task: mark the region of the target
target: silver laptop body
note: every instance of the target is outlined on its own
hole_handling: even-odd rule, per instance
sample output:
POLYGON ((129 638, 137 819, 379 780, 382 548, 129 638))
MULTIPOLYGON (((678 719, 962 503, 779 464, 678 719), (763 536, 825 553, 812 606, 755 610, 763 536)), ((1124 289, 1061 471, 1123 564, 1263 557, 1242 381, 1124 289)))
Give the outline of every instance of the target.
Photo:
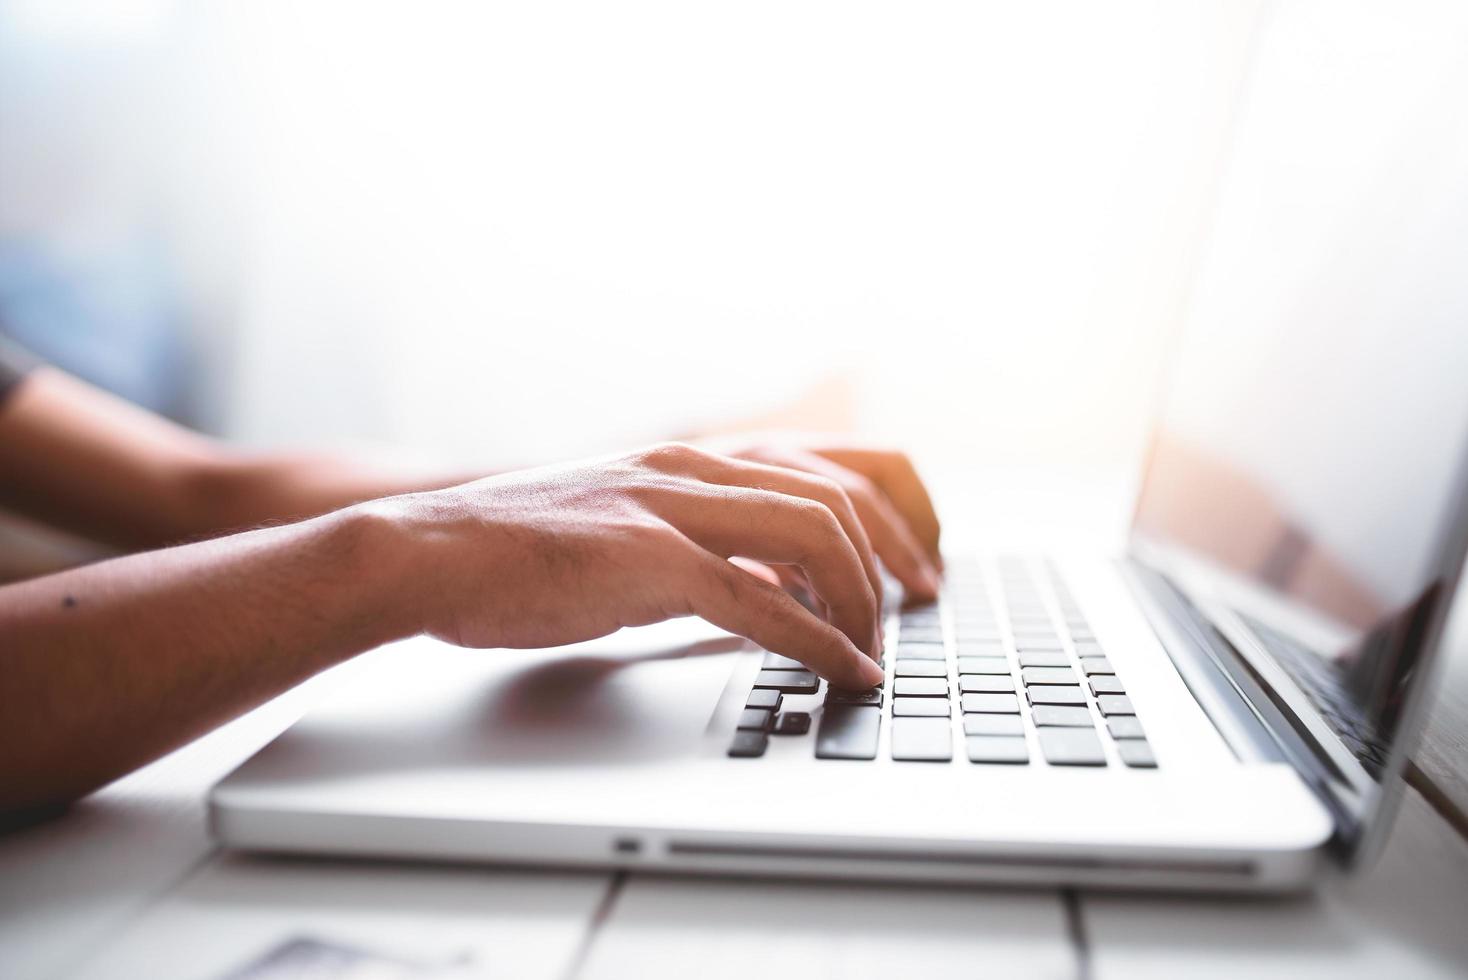
POLYGON ((210 795, 214 833, 228 847, 272 852, 745 874, 1277 891, 1308 884, 1326 862, 1358 863, 1384 835, 1431 685, 1433 656, 1465 552, 1468 416, 1468 192, 1468 146, 1461 112, 1421 122, 1444 93, 1463 90, 1462 60, 1423 41, 1403 59, 1385 29, 1363 53, 1318 26, 1293 23, 1286 7, 1263 38, 1143 478, 1129 544, 1124 555, 953 555, 944 597, 935 608, 889 611, 885 689, 864 703, 697 621, 674 622, 551 651, 463 651, 420 638, 374 652, 339 670, 322 705, 220 783, 210 795), (1331 108, 1344 86, 1361 90, 1350 114, 1331 108))

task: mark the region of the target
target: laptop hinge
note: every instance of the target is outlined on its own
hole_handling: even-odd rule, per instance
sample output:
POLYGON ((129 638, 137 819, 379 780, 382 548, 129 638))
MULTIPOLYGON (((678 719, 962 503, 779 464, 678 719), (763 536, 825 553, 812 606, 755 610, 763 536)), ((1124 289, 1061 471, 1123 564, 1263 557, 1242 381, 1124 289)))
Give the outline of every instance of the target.
POLYGON ((1344 808, 1336 791, 1346 777, 1331 767, 1296 730, 1293 724, 1268 695, 1233 646, 1162 573, 1134 559, 1122 559, 1121 572, 1185 685, 1238 759, 1256 762, 1280 762, 1292 766, 1332 815, 1338 840, 1353 837, 1357 829, 1355 819, 1344 808))

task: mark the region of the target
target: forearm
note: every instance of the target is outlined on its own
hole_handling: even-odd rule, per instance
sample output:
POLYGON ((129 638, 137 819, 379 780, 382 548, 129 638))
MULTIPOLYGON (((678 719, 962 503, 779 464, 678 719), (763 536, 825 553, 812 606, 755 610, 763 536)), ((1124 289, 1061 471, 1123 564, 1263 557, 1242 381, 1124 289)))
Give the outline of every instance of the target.
POLYGON ((258 526, 306 519, 373 499, 452 486, 488 475, 487 471, 470 472, 440 467, 406 465, 319 453, 244 452, 216 445, 213 452, 195 466, 190 481, 187 530, 179 538, 194 538, 258 526))
POLYGON ((178 746, 354 654, 416 631, 412 606, 398 587, 402 557, 384 520, 355 508, 303 523, 131 556, 0 589, 0 811, 15 811, 69 801, 178 746))
POLYGON ((319 515, 363 500, 460 483, 480 475, 444 469, 413 468, 315 455, 242 452, 154 416, 54 370, 42 368, 22 384, 0 411, 0 505, 97 542, 131 550, 155 548, 270 523, 282 523, 319 515))

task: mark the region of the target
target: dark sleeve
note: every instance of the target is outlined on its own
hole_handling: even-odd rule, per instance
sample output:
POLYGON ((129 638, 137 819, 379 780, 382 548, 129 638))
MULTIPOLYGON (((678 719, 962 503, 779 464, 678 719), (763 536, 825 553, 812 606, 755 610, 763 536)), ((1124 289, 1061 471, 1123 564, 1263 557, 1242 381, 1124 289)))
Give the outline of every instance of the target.
POLYGON ((4 404, 8 397, 26 376, 39 362, 31 355, 8 341, 4 337, 0 337, 0 405, 4 404))

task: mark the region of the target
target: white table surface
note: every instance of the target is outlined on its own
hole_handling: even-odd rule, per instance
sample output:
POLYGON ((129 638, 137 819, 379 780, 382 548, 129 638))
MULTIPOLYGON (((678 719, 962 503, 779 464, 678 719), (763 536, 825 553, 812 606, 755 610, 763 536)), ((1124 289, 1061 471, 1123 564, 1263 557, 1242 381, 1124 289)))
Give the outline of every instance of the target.
MULTIPOLYGON (((221 976, 287 939, 308 936, 436 961, 454 960, 504 977, 740 977, 769 974, 842 978, 910 976, 1083 977, 1465 977, 1468 969, 1468 843, 1438 811, 1463 813, 1468 617, 1460 597, 1452 645, 1453 664, 1419 760, 1423 794, 1411 789, 1387 850, 1364 876, 1328 880, 1313 895, 1269 901, 1005 889, 931 888, 415 865, 254 859, 219 853, 205 835, 203 796, 209 785, 294 720, 332 679, 320 678, 111 786, 49 822, 0 837, 0 978, 105 977, 210 978, 221 976)), ((1114 527, 1125 500, 1125 484, 1069 479, 1061 492, 1049 476, 1036 488, 1013 476, 977 492, 965 486, 974 513, 1005 515, 1005 520, 954 528, 956 538, 1002 545, 1009 535, 1073 542, 1077 527, 1114 527), (1054 518, 1064 500, 1087 500, 1067 522, 1054 518), (1013 517, 1035 507, 1048 519, 1026 523, 1013 517)))

